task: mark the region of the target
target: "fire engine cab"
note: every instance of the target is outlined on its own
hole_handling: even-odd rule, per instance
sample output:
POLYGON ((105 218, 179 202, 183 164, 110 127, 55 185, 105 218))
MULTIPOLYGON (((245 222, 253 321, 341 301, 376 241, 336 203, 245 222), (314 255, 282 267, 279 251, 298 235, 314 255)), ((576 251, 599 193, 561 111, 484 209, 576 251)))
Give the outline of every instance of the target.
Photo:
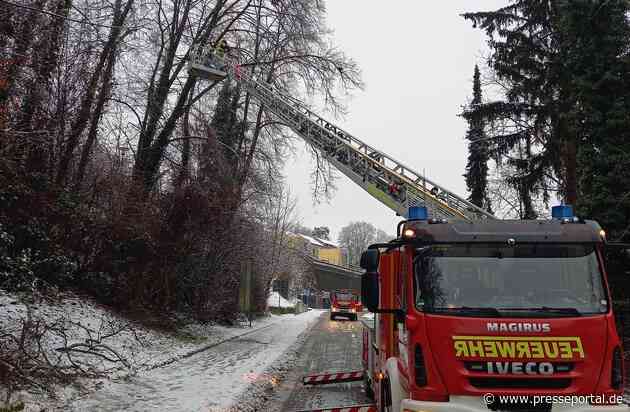
POLYGON ((621 344, 616 328, 605 267, 605 234, 596 222, 574 217, 570 206, 553 207, 552 220, 482 220, 474 221, 430 219, 424 207, 410 208, 409 219, 399 224, 397 238, 389 243, 372 245, 362 256, 361 265, 366 271, 362 278, 362 301, 369 311, 374 313, 373 320, 363 321, 363 362, 367 393, 374 397, 378 411, 416 412, 435 411, 541 410, 604 411, 629 410, 620 400, 623 392, 624 376, 621 344))
POLYGON ((331 298, 330 319, 333 320, 338 316, 342 316, 356 321, 358 315, 362 310, 362 306, 358 294, 351 290, 345 289, 341 290, 338 290, 331 292, 331 298))

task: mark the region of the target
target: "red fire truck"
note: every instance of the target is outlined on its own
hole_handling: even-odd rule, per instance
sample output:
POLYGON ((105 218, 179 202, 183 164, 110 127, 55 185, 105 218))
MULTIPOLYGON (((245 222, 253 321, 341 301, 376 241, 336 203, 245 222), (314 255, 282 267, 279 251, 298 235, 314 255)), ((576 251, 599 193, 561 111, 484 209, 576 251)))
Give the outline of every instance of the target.
POLYGON ((331 292, 331 298, 330 319, 335 320, 339 315, 350 319, 356 321, 358 314, 362 312, 362 305, 360 301, 359 296, 356 292, 346 289, 338 290, 331 292))
POLYGON ((601 411, 630 410, 620 402, 624 381, 622 350, 613 315, 605 267, 605 234, 596 222, 574 218, 570 206, 553 207, 553 219, 546 221, 483 220, 470 222, 428 218, 426 208, 410 208, 409 219, 399 224, 397 239, 389 243, 372 245, 362 256, 361 265, 366 271, 362 279, 362 301, 375 318, 364 322, 364 379, 378 411, 453 411, 544 410, 601 411))

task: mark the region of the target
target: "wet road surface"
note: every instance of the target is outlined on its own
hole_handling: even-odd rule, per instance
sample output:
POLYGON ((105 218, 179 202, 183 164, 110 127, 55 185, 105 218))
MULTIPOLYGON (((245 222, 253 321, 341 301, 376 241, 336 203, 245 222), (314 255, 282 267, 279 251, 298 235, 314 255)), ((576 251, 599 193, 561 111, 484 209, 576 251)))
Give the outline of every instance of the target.
POLYGON ((361 323, 357 321, 350 321, 340 318, 334 321, 329 320, 329 314, 325 312, 318 323, 312 328, 306 341, 301 351, 301 355, 291 373, 277 389, 274 396, 263 410, 267 412, 290 412, 305 409, 313 409, 360 404, 365 404, 370 402, 363 391, 362 382, 358 382, 311 386, 304 386, 301 380, 302 376, 322 372, 350 371, 361 370, 362 334, 361 323))

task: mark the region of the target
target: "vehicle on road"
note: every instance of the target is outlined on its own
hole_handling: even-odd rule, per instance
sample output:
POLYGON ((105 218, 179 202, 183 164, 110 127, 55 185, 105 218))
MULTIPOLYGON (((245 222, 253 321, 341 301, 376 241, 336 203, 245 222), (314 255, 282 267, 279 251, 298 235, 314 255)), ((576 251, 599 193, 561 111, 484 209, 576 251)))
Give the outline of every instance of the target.
POLYGON ((366 271, 362 279, 362 300, 367 309, 375 314, 374 320, 364 322, 363 361, 367 392, 374 397, 378 411, 434 411, 543 410, 603 411, 630 410, 619 402, 624 388, 623 352, 616 328, 607 281, 605 251, 614 246, 606 243, 605 234, 596 222, 574 217, 570 206, 553 207, 552 220, 480 220, 474 221, 429 219, 425 207, 409 210, 409 219, 398 224, 398 238, 389 243, 372 245, 362 256, 361 265, 366 271))
POLYGON ((331 296, 330 319, 333 320, 340 316, 356 321, 359 313, 361 313, 363 309, 358 293, 354 291, 346 289, 332 291, 330 295, 331 296))

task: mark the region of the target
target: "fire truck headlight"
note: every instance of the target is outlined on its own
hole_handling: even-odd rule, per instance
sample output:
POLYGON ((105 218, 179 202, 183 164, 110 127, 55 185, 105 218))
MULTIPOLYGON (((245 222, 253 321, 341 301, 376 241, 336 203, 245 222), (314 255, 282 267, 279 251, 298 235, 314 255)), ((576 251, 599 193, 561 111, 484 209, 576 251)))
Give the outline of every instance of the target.
POLYGON ((605 242, 606 240, 606 234, 605 229, 604 231, 603 229, 599 231, 599 235, 601 239, 601 240, 605 242))
POLYGON ((405 229, 403 233, 403 237, 407 238, 411 238, 415 237, 416 233, 414 229, 408 228, 409 229, 405 229))

